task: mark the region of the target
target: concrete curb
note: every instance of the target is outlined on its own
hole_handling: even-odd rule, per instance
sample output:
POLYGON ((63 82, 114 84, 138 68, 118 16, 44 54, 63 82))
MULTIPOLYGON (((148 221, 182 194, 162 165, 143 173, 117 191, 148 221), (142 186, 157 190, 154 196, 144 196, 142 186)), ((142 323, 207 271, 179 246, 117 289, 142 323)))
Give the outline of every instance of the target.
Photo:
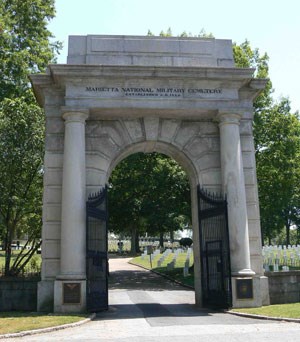
POLYGON ((257 319, 261 319, 278 321, 291 322, 296 323, 300 323, 300 319, 287 318, 281 317, 274 317, 266 316, 262 315, 250 314, 239 312, 227 311, 223 311, 226 313, 233 315, 249 318, 257 319))
POLYGON ((31 335, 55 331, 79 326, 89 322, 95 318, 97 313, 93 313, 90 317, 85 319, 78 322, 72 323, 56 326, 45 328, 38 329, 25 331, 17 333, 13 333, 0 335, 0 339, 9 338, 21 337, 31 335))

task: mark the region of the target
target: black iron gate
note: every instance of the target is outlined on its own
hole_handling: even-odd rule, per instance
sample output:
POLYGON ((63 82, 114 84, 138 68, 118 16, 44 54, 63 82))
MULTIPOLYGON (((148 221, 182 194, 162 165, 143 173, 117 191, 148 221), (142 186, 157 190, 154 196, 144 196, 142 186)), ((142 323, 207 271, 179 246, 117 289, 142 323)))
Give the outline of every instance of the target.
POLYGON ((227 202, 222 196, 213 195, 202 189, 198 185, 198 201, 199 215, 201 267, 202 285, 203 305, 208 307, 221 308, 228 308, 232 306, 231 274, 230 263, 229 235, 228 231, 227 202))
POLYGON ((90 312, 96 312, 108 309, 108 269, 107 246, 107 187, 105 187, 97 194, 89 196, 86 206, 86 218, 87 222, 86 227, 86 260, 87 282, 86 294, 87 304, 87 310, 90 312))

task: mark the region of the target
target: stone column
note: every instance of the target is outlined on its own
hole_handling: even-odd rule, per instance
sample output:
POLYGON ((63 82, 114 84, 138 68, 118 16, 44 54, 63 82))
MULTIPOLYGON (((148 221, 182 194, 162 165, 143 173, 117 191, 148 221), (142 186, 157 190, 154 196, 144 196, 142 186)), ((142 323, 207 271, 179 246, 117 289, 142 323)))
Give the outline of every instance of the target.
MULTIPOLYGON (((60 273, 57 277, 55 288, 54 311, 59 312, 81 311, 85 309, 85 291, 86 269, 85 263, 86 245, 86 208, 85 193, 86 189, 85 158, 85 121, 89 115, 84 111, 72 111, 64 112, 63 117, 65 121, 64 151, 62 189, 62 209, 61 232, 61 262, 60 273), (69 285, 71 281, 75 286, 80 286, 81 298, 77 305, 64 305, 64 301, 62 297, 63 290, 63 286, 66 281, 69 285)), ((70 289, 73 286, 68 285, 70 289)))
POLYGON ((228 214, 229 234, 232 276, 252 276, 256 273, 251 270, 249 241, 248 230, 248 222, 246 200, 243 166, 240 138, 239 126, 241 115, 232 113, 220 113, 218 115, 220 131, 221 157, 221 163, 223 191, 227 196, 228 206, 228 214))

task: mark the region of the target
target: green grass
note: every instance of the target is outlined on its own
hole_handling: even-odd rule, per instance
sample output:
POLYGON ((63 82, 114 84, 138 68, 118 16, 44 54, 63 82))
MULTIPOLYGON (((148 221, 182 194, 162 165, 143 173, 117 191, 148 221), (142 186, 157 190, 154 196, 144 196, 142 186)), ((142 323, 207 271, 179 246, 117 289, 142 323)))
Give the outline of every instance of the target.
POLYGON ((299 318, 300 320, 300 303, 293 303, 291 304, 283 304, 273 305, 256 308, 254 308, 232 309, 231 311, 251 314, 260 315, 271 317, 288 318, 299 318))
MULTIPOLYGON (((175 266, 173 270, 167 270, 167 264, 172 261, 174 254, 170 254, 164 261, 160 267, 157 266, 157 262, 162 254, 158 254, 152 261, 152 268, 150 261, 150 256, 146 256, 143 261, 141 257, 137 257, 131 260, 130 263, 143 267, 147 269, 151 269, 159 273, 166 275, 175 280, 179 281, 185 285, 194 286, 194 274, 192 270, 187 277, 183 277, 183 269, 186 258, 186 253, 181 253, 177 258, 175 266)), ((191 256, 190 261, 190 265, 194 264, 193 263, 193 259, 191 256)))
POLYGON ((0 312, 0 334, 16 333, 18 332, 44 328, 72 323, 80 321, 88 317, 88 314, 72 314, 68 315, 64 314, 61 315, 57 314, 50 314, 15 312, 0 312))
MULTIPOLYGON (((36 272, 40 271, 41 267, 41 255, 39 254, 34 254, 25 268, 25 272, 26 270, 29 272, 36 272)), ((4 251, 0 251, 0 273, 1 275, 1 271, 5 264, 5 253, 4 251)), ((12 265, 20 251, 16 250, 13 250, 12 253, 11 262, 10 264, 12 265)))

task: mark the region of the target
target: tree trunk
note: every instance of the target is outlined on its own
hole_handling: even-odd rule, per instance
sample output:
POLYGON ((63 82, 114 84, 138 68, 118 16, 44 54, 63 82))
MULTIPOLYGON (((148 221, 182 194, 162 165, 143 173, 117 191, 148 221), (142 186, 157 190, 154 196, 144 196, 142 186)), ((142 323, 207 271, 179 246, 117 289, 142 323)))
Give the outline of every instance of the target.
POLYGON ((286 228, 286 246, 290 245, 290 225, 288 219, 285 224, 286 228))
POLYGON ((7 231, 5 241, 5 268, 4 272, 5 276, 9 276, 10 274, 10 265, 11 257, 12 249, 11 251, 12 238, 12 234, 11 229, 7 228, 7 231))
POLYGON ((131 253, 133 254, 138 253, 140 252, 139 245, 139 234, 136 228, 132 227, 131 234, 131 253))
POLYGON ((162 249, 164 246, 164 233, 162 232, 160 232, 159 244, 162 249))
POLYGON ((136 253, 140 253, 139 242, 139 233, 140 232, 136 231, 135 240, 135 251, 136 253))
POLYGON ((173 245, 174 239, 174 231, 170 231, 170 241, 173 245))

